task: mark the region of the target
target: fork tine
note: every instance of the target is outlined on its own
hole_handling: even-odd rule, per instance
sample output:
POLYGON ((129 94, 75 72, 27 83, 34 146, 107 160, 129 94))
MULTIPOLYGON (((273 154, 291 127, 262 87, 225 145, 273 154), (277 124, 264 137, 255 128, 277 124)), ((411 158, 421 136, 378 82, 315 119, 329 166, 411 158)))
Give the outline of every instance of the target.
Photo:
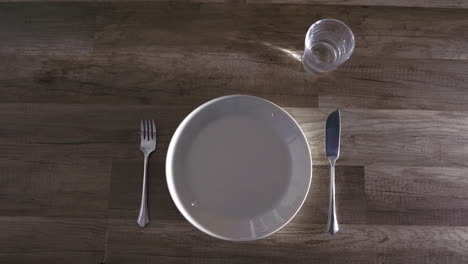
POLYGON ((151 121, 147 120, 147 140, 151 140, 151 129, 150 122, 151 121))
POLYGON ((152 140, 153 138, 153 127, 151 123, 151 120, 148 120, 149 130, 150 134, 149 132, 149 139, 152 140))
POLYGON ((148 120, 145 120, 145 139, 148 140, 149 140, 149 131, 148 120))
POLYGON ((144 140, 144 124, 142 119, 140 123, 141 129, 140 133, 141 135, 141 140, 144 140))
POLYGON ((154 120, 150 120, 152 121, 152 132, 153 130, 152 134, 152 138, 155 139, 156 139, 156 128, 154 120))
POLYGON ((150 131, 150 139, 152 140, 153 139, 153 135, 154 129, 151 122, 153 121, 151 120, 147 120, 149 121, 150 131))
POLYGON ((147 126, 148 132, 147 130, 148 134, 147 132, 148 138, 148 140, 151 140, 151 125, 149 120, 147 120, 147 126))

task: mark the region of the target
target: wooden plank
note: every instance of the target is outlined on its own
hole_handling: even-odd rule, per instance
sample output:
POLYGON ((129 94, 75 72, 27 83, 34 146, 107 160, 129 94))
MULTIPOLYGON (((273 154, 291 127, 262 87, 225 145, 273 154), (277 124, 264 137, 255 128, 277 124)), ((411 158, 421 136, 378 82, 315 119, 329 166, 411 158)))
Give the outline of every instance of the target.
MULTIPOLYGON (((281 5, 242 5, 151 3, 117 3, 103 4, 80 3, 70 6, 62 4, 6 5, 12 13, 4 18, 8 28, 19 28, 28 33, 30 27, 24 14, 50 14, 52 19, 34 25, 36 33, 9 36, 10 42, 4 42, 5 49, 0 53, 5 63, 0 66, 0 89, 4 95, 0 100, 4 102, 139 104, 177 104, 194 106, 214 97, 236 93, 252 94, 269 99, 283 106, 377 108, 452 110, 466 110, 463 85, 466 81, 466 66, 462 60, 468 57, 464 29, 468 26, 466 13, 461 10, 385 8, 341 7, 281 5), (300 61, 304 35, 309 25, 315 20, 324 17, 336 17, 348 23, 356 33, 358 43, 354 56, 340 70, 325 78, 315 79, 304 72, 300 61), (63 35, 66 39, 88 41, 94 31, 93 51, 75 53, 48 42, 52 35, 63 35), (30 47, 32 41, 42 41, 37 49, 40 53, 26 51, 20 47, 30 47), (74 15, 79 10, 86 14, 95 12, 97 17, 96 26, 87 15, 74 15), (77 32, 69 32, 71 28, 77 28, 77 32)), ((88 47, 81 42, 80 47, 88 47)))
POLYGON ((343 128, 344 134, 343 155, 342 164, 346 163, 347 158, 355 159, 360 158, 367 164, 383 163, 404 165, 451 166, 466 166, 466 152, 468 141, 464 130, 468 129, 466 115, 462 112, 410 111, 403 110, 395 111, 363 111, 357 110, 343 113, 344 123, 343 128))
MULTIPOLYGON (((0 144, 7 144, 17 143, 19 147, 23 144, 39 147, 43 145, 61 147, 79 147, 85 144, 90 150, 97 145, 104 146, 103 151, 109 151, 105 148, 106 144, 118 146, 128 144, 138 147, 140 138, 139 134, 140 120, 146 118, 153 118, 161 127, 158 136, 162 142, 162 146, 167 146, 168 142, 177 126, 182 120, 193 108, 184 106, 150 106, 124 105, 120 106, 106 105, 91 105, 85 106, 77 104, 0 104, 0 123, 2 127, 0 134, 0 144)), ((108 157, 119 157, 119 150, 115 149, 116 153, 107 153, 108 157)), ((43 151, 49 151, 44 146, 43 151)))
POLYGON ((411 1, 397 0, 392 0, 388 1, 384 0, 247 0, 247 3, 261 3, 284 4, 300 4, 323 5, 347 5, 382 6, 387 6, 412 7, 435 8, 468 8, 468 2, 461 0, 415 0, 411 1))
MULTIPOLYGON (((464 135, 468 135, 468 120, 464 112, 425 111, 419 110, 383 110, 347 109, 342 111, 342 131, 341 152, 338 165, 361 166, 376 164, 386 165, 397 164, 401 166, 410 166, 449 167, 466 166, 466 150, 468 146, 468 138, 464 135)), ((327 115, 333 110, 300 108, 287 108, 288 112, 297 120, 304 131, 311 147, 314 164, 327 164, 324 152, 324 125, 327 115)))
POLYGON ((463 49, 467 45, 464 40, 467 36, 463 29, 467 24, 468 15, 464 10, 440 9, 418 9, 378 7, 345 7, 289 5, 267 5, 263 4, 253 5, 152 3, 141 3, 131 4, 114 3, 101 7, 98 14, 96 40, 96 48, 129 53, 153 52, 163 49, 167 52, 176 50, 181 53, 200 52, 246 53, 258 60, 267 62, 283 54, 283 64, 290 57, 294 63, 294 57, 288 56, 288 51, 293 53, 302 51, 304 47, 304 39, 306 31, 313 22, 322 18, 331 17, 341 20, 349 25, 356 35, 356 46, 354 54, 358 56, 376 56, 402 58, 467 59, 468 55, 463 49))
POLYGON ((1 3, 0 14, 0 30, 3 40, 0 44, 0 53, 7 53, 34 54, 53 53, 66 55, 77 54, 89 54, 93 48, 93 40, 95 27, 96 5, 91 3, 86 4, 74 3, 1 3))
POLYGON ((59 260, 64 260, 68 263, 79 263, 78 260, 91 260, 96 263, 102 260, 104 248, 106 221, 98 219, 88 219, 28 217, 0 217, 0 232, 1 236, 0 243, 0 262, 5 263, 22 263, 21 260, 32 260, 33 263, 39 263, 39 260, 49 260, 53 263, 58 263, 59 260))
POLYGON ((442 60, 408 59, 390 59, 354 57, 348 62, 335 72, 319 80, 319 106, 329 108, 363 108, 400 109, 443 110, 452 111, 467 111, 468 107, 466 103, 466 86, 468 70, 464 61, 442 60))
POLYGON ((466 250, 468 246, 466 239, 468 231, 467 227, 430 227, 406 226, 343 225, 343 229, 335 237, 323 232, 323 225, 290 225, 273 235, 261 240, 250 242, 231 242, 223 241, 209 237, 198 231, 188 224, 160 221, 157 226, 142 229, 136 226, 133 222, 126 225, 119 221, 111 223, 108 245, 108 257, 112 262, 121 263, 125 261, 159 262, 163 261, 167 263, 213 263, 226 261, 230 263, 279 263, 294 262, 359 263, 375 263, 379 261, 401 261, 398 263, 425 263, 447 261, 443 263, 461 263, 458 261, 467 259, 466 250))
POLYGON ((189 55, 189 60, 184 59, 185 54, 168 52, 163 55, 142 54, 138 55, 105 53, 92 56, 54 56, 50 57, 28 56, 4 56, 11 63, 2 67, 4 71, 0 73, 0 88, 6 95, 0 99, 4 102, 73 103, 91 104, 95 103, 116 104, 174 104, 195 106, 215 97, 231 94, 249 94, 263 97, 284 105, 317 107, 317 89, 312 87, 310 78, 304 74, 300 63, 292 68, 286 65, 256 61, 244 55, 200 54, 189 55))
MULTIPOLYGON (((287 93, 289 86, 283 81, 273 86, 265 83, 264 88, 256 88, 257 80, 277 82, 269 77, 281 68, 267 70, 268 66, 258 66, 262 63, 248 62, 253 68, 264 67, 262 72, 257 76, 250 76, 248 83, 237 85, 249 72, 243 71, 228 80, 222 76, 237 74, 233 71, 217 71, 210 67, 205 73, 197 73, 193 79, 184 74, 178 77, 168 72, 185 72, 188 67, 176 66, 163 66, 172 62, 171 58, 163 59, 127 55, 114 59, 107 57, 70 57, 66 59, 32 56, 4 56, 7 63, 0 67, 0 89, 5 93, 0 100, 4 102, 70 103, 145 104, 163 104, 171 103, 195 106, 214 97, 234 93, 247 93, 267 98, 283 106, 323 107, 328 108, 368 108, 467 111, 465 91, 468 69, 463 61, 407 59, 387 59, 383 65, 381 59, 373 58, 354 57, 336 72, 316 80, 302 73, 295 74, 291 71, 276 75, 287 80, 292 73, 293 78, 307 78, 293 81, 292 87, 302 87, 303 91, 287 93), (230 83, 222 89, 222 83, 230 83), (284 89, 284 94, 276 94, 284 89), (165 75, 157 74, 166 71, 165 75), (142 69, 141 64, 147 65, 142 69)), ((203 65, 210 64, 210 56, 200 56, 198 62, 203 65)), ((235 63, 237 69, 243 69, 245 62, 235 63)), ((221 63, 219 67, 232 67, 221 63)))
POLYGON ((303 258, 295 257, 297 258, 289 257, 284 258, 276 257, 216 257, 207 256, 203 257, 171 256, 166 256, 162 254, 132 254, 128 253, 118 254, 111 254, 108 258, 112 263, 125 264, 125 263, 136 262, 146 264, 155 263, 155 262, 180 264, 191 263, 216 264, 216 263, 243 264, 272 263, 284 263, 288 261, 296 261, 296 259, 305 263, 322 263, 345 264, 367 264, 382 263, 423 264, 438 263, 453 264, 464 263, 466 258, 451 254, 440 254, 430 253, 426 254, 420 253, 414 253, 410 256, 402 254, 405 252, 397 252, 390 254, 375 255, 365 252, 357 254, 339 254, 323 256, 324 254, 317 253, 313 255, 310 254, 303 258))
MULTIPOLYGON (((134 2, 163 2, 186 3, 217 3, 256 4, 260 3, 277 4, 297 4, 302 5, 306 4, 311 5, 320 5, 343 6, 384 6, 413 7, 436 8, 468 8, 468 4, 462 0, 415 0, 411 1, 395 0, 391 0, 387 1, 383 0, 135 0, 134 2)), ((56 2, 56 0, 1 0, 0 2, 38 2, 42 3, 47 2, 56 2)), ((59 2, 77 2, 88 3, 101 2, 94 0, 63 0, 59 2)), ((112 0, 106 2, 128 2, 125 0, 112 0)))
POLYGON ((8 159, 0 159, 0 187, 2 191, 0 195, 0 215, 9 216, 42 216, 65 217, 84 217, 103 218, 107 217, 109 186, 110 162, 101 160, 99 166, 95 166, 57 163, 52 161, 31 161, 8 159))
POLYGON ((48 263, 53 264, 68 263, 72 264, 91 263, 103 263, 101 262, 104 258, 104 251, 77 251, 72 250, 68 251, 60 251, 38 252, 31 252, 9 253, 0 253, 0 263, 20 264, 27 263, 35 264, 48 263))
POLYGON ((468 214, 467 191, 468 181, 465 176, 467 172, 467 168, 413 167, 385 166, 368 166, 365 170, 366 195, 368 203, 368 215, 367 222, 371 224, 402 224, 425 225, 468 225, 467 218, 468 214))
MULTIPOLYGON (((144 3, 100 4, 93 54, 58 53, 61 49, 49 43, 43 44, 53 49, 41 49, 41 55, 30 55, 25 51, 7 51, 2 56, 6 62, 0 70, 0 86, 4 94, 2 102, 28 102, 132 104, 154 104, 167 103, 195 105, 217 96, 235 93, 243 93, 261 96, 285 106, 297 106, 316 107, 320 96, 320 105, 325 107, 398 108, 451 110, 466 110, 463 100, 466 67, 462 61, 430 60, 430 58, 462 59, 468 56, 463 53, 465 36, 462 29, 466 27, 466 14, 458 11, 436 10, 410 10, 399 8, 368 8, 354 7, 350 17, 346 8, 281 6, 268 6, 240 7, 236 5, 144 3), (357 36, 374 40, 359 40, 355 55, 337 72, 326 78, 315 80, 303 71, 300 61, 303 37, 312 20, 329 16, 340 18, 352 26, 357 36), (431 39, 442 43, 443 48, 432 49, 431 39), (393 21, 397 13, 402 19, 393 21), (211 28, 200 33, 200 28, 211 28), (380 56, 386 57, 384 65, 380 56), (388 41, 376 40, 385 37, 388 41), (420 62, 417 58, 429 59, 420 62), (415 59, 401 60, 402 57, 415 59)), ((43 24, 36 24, 38 32, 45 32, 51 27, 68 35, 59 18, 43 24)), ((10 27, 25 27, 29 24, 11 14, 8 19, 10 27)), ((5 43, 6 47, 26 45, 30 40, 11 35, 11 39, 22 44, 5 43)), ((19 5, 29 13, 48 8, 38 4, 31 6, 19 5)), ((70 15, 68 24, 80 24, 90 19, 70 15)), ((66 5, 53 6, 51 13, 56 10, 72 13, 76 11, 66 9, 66 5)), ((93 8, 82 2, 83 8, 93 8)))

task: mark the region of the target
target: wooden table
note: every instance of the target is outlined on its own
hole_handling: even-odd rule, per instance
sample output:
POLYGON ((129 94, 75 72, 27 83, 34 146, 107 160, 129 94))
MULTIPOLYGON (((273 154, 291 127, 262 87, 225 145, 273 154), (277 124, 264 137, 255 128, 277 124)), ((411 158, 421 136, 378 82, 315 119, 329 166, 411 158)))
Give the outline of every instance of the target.
POLYGON ((468 263, 468 11, 467 1, 429 0, 406 1, 396 0, 291 0, 243 0, 220 3, 199 2, 77 3, 0 3, 0 146, 0 263, 376 263, 468 263), (305 205, 291 223, 274 235, 254 242, 226 242, 209 237, 191 226, 176 209, 167 190, 164 169, 165 155, 170 138, 180 121, 194 108, 205 101, 225 94, 251 94, 271 100, 286 108, 297 120, 307 135, 313 155, 313 182, 305 205), (314 21, 327 17, 337 18, 348 24, 356 34, 356 48, 353 57, 337 71, 320 78, 305 73, 300 62, 305 32, 314 21), (334 237, 325 232, 328 203, 328 168, 324 153, 324 121, 328 113, 337 108, 342 109, 342 155, 337 168, 338 210, 342 230, 334 237), (141 229, 136 224, 141 188, 142 156, 139 150, 139 121, 143 118, 155 118, 160 132, 158 147, 150 160, 149 191, 150 226, 141 229))

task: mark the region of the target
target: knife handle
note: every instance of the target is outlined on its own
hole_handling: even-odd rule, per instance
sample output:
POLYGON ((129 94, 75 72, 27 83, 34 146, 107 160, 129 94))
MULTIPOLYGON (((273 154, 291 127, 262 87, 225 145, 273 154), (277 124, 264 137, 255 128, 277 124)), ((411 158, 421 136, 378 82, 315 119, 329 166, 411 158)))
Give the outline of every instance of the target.
POLYGON ((330 202, 329 207, 328 222, 327 229, 329 233, 333 235, 339 231, 339 227, 337 219, 336 209, 335 192, 335 163, 336 159, 332 160, 330 160, 331 165, 330 168, 330 202))

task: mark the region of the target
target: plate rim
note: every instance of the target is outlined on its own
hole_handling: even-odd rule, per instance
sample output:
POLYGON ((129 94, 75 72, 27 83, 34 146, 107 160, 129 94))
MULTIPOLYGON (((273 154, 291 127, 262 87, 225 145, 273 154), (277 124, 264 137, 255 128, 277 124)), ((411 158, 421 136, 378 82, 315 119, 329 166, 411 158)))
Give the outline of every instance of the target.
POLYGON ((232 95, 227 95, 214 98, 203 103, 190 112, 180 123, 177 127, 171 138, 166 155, 165 169, 167 186, 172 200, 179 211, 189 223, 207 235, 220 239, 230 241, 249 241, 261 239, 271 235, 282 229, 284 227, 294 218, 303 206, 308 196, 310 190, 313 174, 313 162, 310 147, 307 138, 297 121, 284 109, 271 101, 256 96, 240 94, 234 94, 232 95), (308 185, 303 199, 293 215, 279 227, 259 237, 243 239, 238 239, 226 237, 209 230, 195 220, 182 204, 174 183, 171 163, 173 163, 173 154, 177 145, 177 140, 180 136, 189 121, 200 112, 204 108, 219 101, 231 98, 237 98, 239 97, 246 97, 266 102, 286 114, 294 123, 299 130, 306 144, 310 163, 310 169, 308 185))

